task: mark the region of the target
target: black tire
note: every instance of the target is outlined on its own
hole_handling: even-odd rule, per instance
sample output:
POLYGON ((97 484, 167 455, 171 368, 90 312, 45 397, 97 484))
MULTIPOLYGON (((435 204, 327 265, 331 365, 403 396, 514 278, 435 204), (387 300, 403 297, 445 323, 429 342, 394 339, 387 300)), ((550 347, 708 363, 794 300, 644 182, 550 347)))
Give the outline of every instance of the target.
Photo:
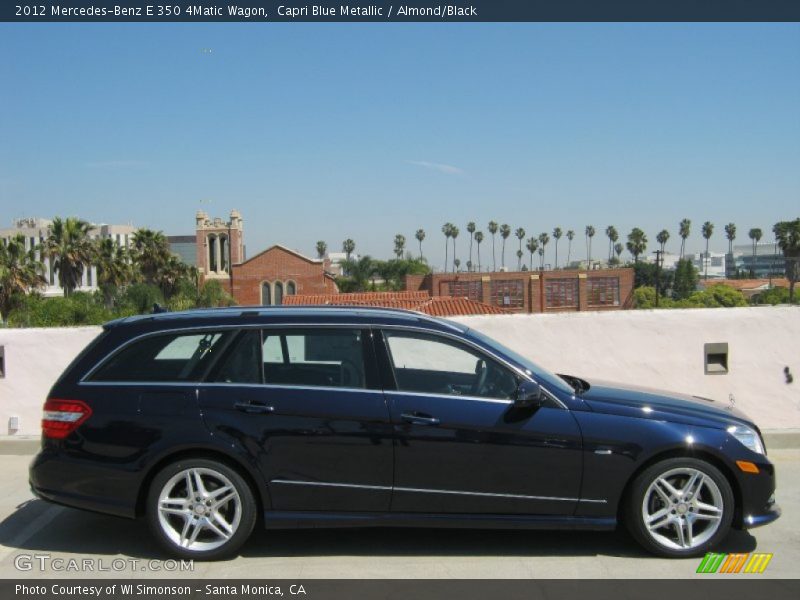
POLYGON ((202 458, 187 458, 178 460, 162 469, 151 482, 146 499, 146 517, 152 533, 163 547, 171 554, 180 558, 198 560, 216 560, 232 556, 249 537, 256 522, 257 506, 252 489, 238 471, 217 460, 202 458), (173 491, 168 496, 183 499, 182 489, 188 497, 192 495, 192 488, 187 489, 185 479, 187 471, 194 474, 200 473, 203 490, 196 490, 198 500, 205 489, 207 493, 201 497, 209 499, 195 501, 190 509, 188 501, 182 505, 170 502, 179 511, 188 515, 172 514, 159 510, 159 500, 167 485, 173 491), (190 533, 199 528, 195 541, 187 540, 188 546, 182 545, 176 537, 184 539, 178 531, 189 520, 194 525, 188 525, 190 533), (230 496, 232 498, 217 510, 213 510, 213 503, 230 496), (215 532, 213 528, 227 534, 227 539, 215 532), (224 529, 221 523, 229 523, 231 530, 224 529), (219 496, 213 497, 214 492, 219 492, 219 496), (209 512, 197 514, 200 510, 209 512), (212 489, 215 482, 220 484, 212 489), (232 487, 235 493, 227 489, 232 487), (223 519, 218 520, 215 514, 223 519))
POLYGON ((625 500, 623 518, 628 529, 637 542, 651 553, 661 556, 674 558, 702 556, 725 538, 730 531, 735 505, 734 495, 729 481, 715 466, 703 460, 682 457, 664 460, 648 467, 634 479, 625 500), (715 515, 720 513, 701 508, 693 507, 691 501, 668 505, 655 490, 648 494, 649 487, 664 474, 673 474, 667 479, 676 482, 680 481, 682 470, 693 470, 701 473, 713 482, 714 486, 707 483, 700 487, 704 505, 711 504, 704 499, 714 499, 713 505, 721 504, 721 514, 718 519, 701 519, 696 515, 700 511, 707 515, 715 515), (653 506, 654 512, 650 514, 655 517, 655 512, 668 512, 664 516, 655 520, 654 525, 668 519, 669 523, 652 533, 645 522, 645 497, 647 493, 648 497, 648 507, 653 506), (693 541, 697 544, 690 547, 676 547, 680 541, 676 536, 685 536, 687 528, 693 529, 692 523, 697 523, 698 529, 704 527, 693 541), (677 538, 674 542, 668 539, 672 533, 677 538), (718 522, 716 530, 712 531, 713 524, 718 522), (661 504, 649 504, 654 501, 661 504), (691 520, 687 527, 686 520, 691 520))

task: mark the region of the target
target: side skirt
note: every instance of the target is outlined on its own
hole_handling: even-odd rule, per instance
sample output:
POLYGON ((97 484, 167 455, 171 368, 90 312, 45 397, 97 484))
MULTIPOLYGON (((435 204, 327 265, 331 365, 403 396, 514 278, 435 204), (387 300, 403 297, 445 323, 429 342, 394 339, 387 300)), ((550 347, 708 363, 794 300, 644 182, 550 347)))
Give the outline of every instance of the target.
POLYGON ((583 530, 609 531, 616 528, 617 520, 613 517, 532 516, 522 515, 460 514, 394 513, 366 513, 344 512, 331 513, 308 511, 264 511, 264 525, 268 529, 381 527, 412 527, 498 529, 583 530))

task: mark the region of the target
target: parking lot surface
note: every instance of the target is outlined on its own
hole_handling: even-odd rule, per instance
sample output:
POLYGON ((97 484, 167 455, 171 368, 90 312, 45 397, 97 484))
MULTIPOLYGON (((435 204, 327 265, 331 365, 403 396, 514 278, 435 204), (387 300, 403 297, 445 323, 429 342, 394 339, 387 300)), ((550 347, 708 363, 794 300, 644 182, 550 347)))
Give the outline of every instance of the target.
MULTIPOLYGON (((637 578, 742 577, 746 575, 696 575, 699 559, 670 560, 655 558, 643 552, 623 530, 614 533, 396 529, 256 531, 239 556, 226 561, 194 564, 192 570, 164 570, 175 567, 152 539, 143 522, 108 517, 52 505, 33 498, 27 485, 27 468, 32 456, 0 454, 0 555, 0 578, 178 577, 272 579, 339 578, 637 578)), ((800 550, 800 449, 776 449, 769 453, 778 470, 778 500, 784 516, 774 524, 747 532, 734 531, 717 551, 774 553, 765 573, 746 577, 799 578, 800 550)))

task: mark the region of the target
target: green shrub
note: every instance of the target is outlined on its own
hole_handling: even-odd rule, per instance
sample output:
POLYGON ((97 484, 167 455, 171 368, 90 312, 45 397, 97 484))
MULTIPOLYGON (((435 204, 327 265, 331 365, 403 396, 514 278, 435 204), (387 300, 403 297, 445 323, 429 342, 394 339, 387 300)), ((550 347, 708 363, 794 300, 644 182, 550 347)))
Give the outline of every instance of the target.
POLYGON ((780 287, 775 287, 754 295, 751 299, 750 303, 754 305, 765 304, 770 305, 785 304, 789 303, 789 292, 788 288, 780 287))

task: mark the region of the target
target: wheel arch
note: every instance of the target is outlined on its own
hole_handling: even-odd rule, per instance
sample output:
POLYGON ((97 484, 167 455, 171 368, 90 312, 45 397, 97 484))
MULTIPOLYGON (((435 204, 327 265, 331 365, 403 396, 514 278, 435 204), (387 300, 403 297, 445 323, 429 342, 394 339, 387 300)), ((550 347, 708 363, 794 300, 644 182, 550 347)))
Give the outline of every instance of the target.
POLYGON ((166 454, 149 466, 139 487, 135 508, 135 517, 144 517, 146 510, 146 500, 152 481, 159 472, 168 465, 178 460, 189 458, 204 458, 219 461, 236 470, 244 479, 252 491, 257 507, 257 519, 261 520, 266 506, 270 506, 270 499, 265 487, 259 485, 260 474, 240 459, 229 453, 223 451, 218 448, 212 448, 204 446, 182 448, 166 454))
POLYGON ((730 467, 718 456, 706 449, 698 448, 674 448, 655 453, 639 464, 635 470, 629 476, 621 493, 617 508, 617 518, 619 523, 623 521, 624 513, 631 487, 636 478, 645 470, 655 464, 673 458, 692 458, 705 461, 717 468, 727 480, 733 492, 735 506, 733 516, 732 527, 738 529, 743 528, 742 507, 743 499, 739 483, 730 467))

